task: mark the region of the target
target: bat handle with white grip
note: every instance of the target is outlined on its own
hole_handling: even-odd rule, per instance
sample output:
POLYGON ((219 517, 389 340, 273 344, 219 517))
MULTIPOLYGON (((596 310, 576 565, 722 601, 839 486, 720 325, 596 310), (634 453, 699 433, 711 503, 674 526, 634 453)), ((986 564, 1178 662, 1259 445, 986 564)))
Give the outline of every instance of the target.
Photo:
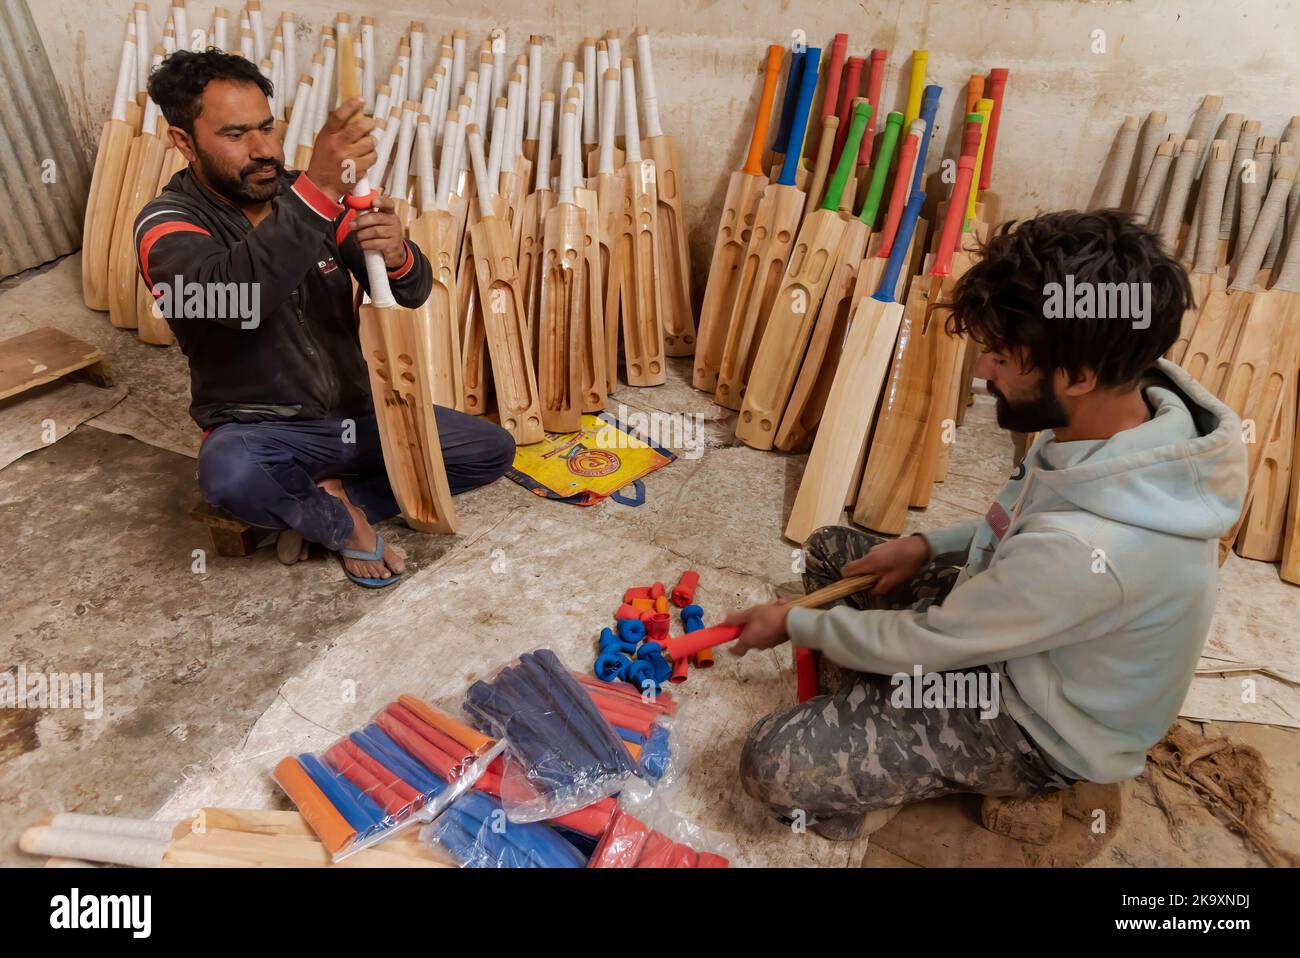
POLYGON ((150 66, 149 55, 150 51, 148 25, 148 4, 137 0, 133 8, 136 31, 136 92, 146 91, 150 66))
POLYGON ((613 172, 613 155, 615 135, 616 107, 619 87, 617 70, 607 69, 603 75, 605 84, 603 94, 598 101, 600 117, 598 173, 608 174, 613 172))
POLYGON ((541 75, 542 37, 533 34, 529 39, 527 93, 527 116, 526 139, 531 140, 539 139, 542 76, 541 75))
POLYGON ((450 198, 453 182, 457 174, 456 159, 462 144, 463 132, 458 109, 446 113, 442 146, 438 168, 437 189, 435 199, 435 209, 445 211, 449 209, 450 198))
POLYGON ((598 130, 599 90, 600 76, 597 72, 596 53, 596 44, 594 39, 588 39, 583 46, 583 73, 590 85, 591 93, 589 97, 584 95, 584 108, 582 120, 582 140, 584 144, 597 144, 598 130))
POLYGON ((622 87, 625 129, 625 154, 627 163, 640 163, 642 159, 636 100, 636 89, 633 68, 633 60, 625 57, 622 61, 622 87))
POLYGON ((435 208, 436 186, 434 179, 433 150, 430 117, 422 114, 417 121, 416 150, 419 208, 421 214, 430 212, 435 208))
POLYGON ((487 174, 494 194, 499 192, 500 175, 504 152, 505 140, 509 137, 509 132, 506 128, 508 111, 506 104, 506 98, 502 97, 498 101, 493 113, 489 150, 487 174))
MULTIPOLYGON (((391 291, 386 265, 382 253, 376 250, 365 250, 364 259, 368 281, 370 300, 375 307, 382 309, 390 308, 397 305, 391 291)), ((352 197, 359 201, 363 198, 368 201, 372 200, 370 186, 367 177, 361 177, 353 188, 352 197)))
POLYGON ((111 116, 115 120, 125 121, 126 117, 127 101, 131 98, 135 88, 135 61, 136 49, 131 29, 123 45, 111 116))
POLYGON ((561 116, 560 137, 566 148, 561 152, 560 176, 557 203, 562 205, 574 203, 574 188, 576 156, 573 144, 577 114, 577 105, 570 101, 564 104, 561 116))
POLYGON ((551 154, 555 110, 553 93, 545 92, 539 100, 538 147, 535 175, 535 191, 550 190, 551 154))
POLYGON ((478 193, 480 216, 485 218, 495 213, 493 199, 496 194, 489 181, 481 131, 477 124, 469 124, 466 134, 469 155, 474 173, 475 183, 478 193))
POLYGON ((646 117, 646 137, 651 138, 663 135, 660 119, 648 31, 644 26, 636 28, 636 38, 639 70, 641 75, 642 96, 646 117))

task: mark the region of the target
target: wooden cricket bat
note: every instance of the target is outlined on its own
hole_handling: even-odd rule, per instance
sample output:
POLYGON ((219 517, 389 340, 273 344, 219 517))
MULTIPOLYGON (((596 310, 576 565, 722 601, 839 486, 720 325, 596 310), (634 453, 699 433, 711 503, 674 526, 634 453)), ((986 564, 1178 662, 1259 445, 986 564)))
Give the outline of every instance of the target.
POLYGON ((522 227, 519 251, 519 268, 522 279, 526 319, 530 330, 530 348, 535 356, 537 335, 536 317, 540 298, 545 219, 556 203, 550 180, 550 156, 555 109, 554 94, 548 91, 539 95, 538 104, 539 121, 536 131, 538 137, 533 143, 536 177, 534 190, 526 197, 522 211, 522 227))
POLYGON ((730 177, 714 246, 699 323, 692 382, 695 388, 708 392, 716 390, 719 365, 726 340, 730 306, 736 296, 742 258, 752 230, 757 203, 769 181, 762 169, 761 160, 783 54, 782 46, 769 44, 761 95, 745 164, 730 177))
POLYGON ((1211 148, 1197 214, 1203 225, 1213 223, 1212 228, 1202 228, 1199 232, 1194 266, 1189 278, 1193 294, 1193 305, 1186 310, 1182 318, 1179 337, 1166 355, 1175 364, 1181 361, 1193 334, 1200 309, 1218 282, 1221 286, 1218 265, 1219 223, 1233 152, 1225 141, 1216 140, 1211 148))
POLYGON ((657 238, 658 221, 657 170, 653 159, 642 159, 636 101, 636 86, 631 58, 623 58, 621 70, 626 159, 624 170, 629 186, 627 215, 633 224, 631 232, 623 236, 617 256, 623 271, 620 280, 626 382, 633 386, 660 385, 666 381, 665 349, 659 290, 662 245, 657 238))
POLYGON ((1164 206, 1158 229, 1164 247, 1171 256, 1176 256, 1179 248, 1180 230, 1200 155, 1200 142, 1189 137, 1183 141, 1180 151, 1175 159, 1167 193, 1164 198, 1164 206))
POLYGON ((1251 310, 1252 320, 1257 322, 1250 334, 1263 337, 1273 349, 1269 374, 1260 408, 1270 405, 1269 395, 1276 390, 1278 403, 1266 432, 1265 424, 1257 423, 1254 430, 1256 442, 1263 445, 1243 522, 1237 542, 1237 552, 1247 558, 1283 562, 1283 579, 1294 582, 1296 577, 1288 578, 1285 541, 1290 533, 1288 523, 1288 494, 1294 511, 1296 492, 1290 491, 1296 469, 1293 461, 1297 418, 1298 370, 1300 366, 1300 241, 1300 232, 1293 223, 1289 245, 1274 284, 1268 291, 1258 294, 1251 310), (1266 340, 1271 331, 1274 335, 1272 342, 1266 340))
MULTIPOLYGON (((136 217, 145 204, 154 198, 167 147, 162 135, 165 123, 156 104, 148 99, 140 135, 133 140, 113 221, 113 236, 109 254, 109 308, 110 320, 116 328, 136 329, 138 321, 138 289, 143 280, 139 273, 138 258, 134 233, 136 217)), ((157 66, 163 60, 164 48, 158 45, 153 52, 153 66, 157 66)))
POLYGON ((1134 215, 1138 223, 1151 226, 1158 202, 1163 193, 1178 145, 1170 139, 1159 144, 1149 166, 1148 171, 1134 205, 1134 215))
POLYGON ((88 308, 100 311, 109 310, 109 254, 114 231, 114 218, 135 133, 128 119, 127 108, 134 94, 136 49, 133 20, 129 19, 127 33, 123 44, 111 114, 102 128, 87 202, 82 245, 82 274, 83 300, 88 308))
POLYGON ((577 116, 576 104, 570 101, 564 104, 560 122, 561 170, 557 203, 547 216, 544 233, 543 272, 539 315, 538 387, 540 393, 543 424, 547 431, 557 433, 577 432, 581 427, 581 402, 580 357, 587 332, 584 308, 586 262, 582 251, 585 235, 585 212, 574 203, 574 155, 573 137, 577 116))
MULTIPOLYGON (((822 140, 826 133, 825 119, 834 115, 838 119, 838 108, 841 83, 847 54, 848 34, 840 32, 833 37, 821 92, 821 103, 817 103, 817 96, 815 92, 812 113, 818 118, 806 138, 806 152, 816 155, 820 151, 822 140)), ((835 156, 834 147, 835 134, 833 130, 831 136, 832 142, 830 148, 835 156)))
POLYGON ((870 221, 874 220, 883 193, 885 181, 902 122, 902 113, 893 113, 887 120, 874 180, 868 187, 861 213, 847 225, 835 270, 821 303, 805 356, 776 436, 775 447, 787 452, 806 452, 825 409, 853 314, 862 298, 872 295, 872 289, 865 284, 863 264, 867 262, 867 245, 871 235, 870 221))
POLYGON ((723 407, 739 410, 743 402, 745 388, 764 332, 763 322, 771 311, 790 252, 805 198, 795 179, 808 114, 817 80, 821 50, 809 48, 804 52, 802 76, 792 118, 788 148, 778 180, 764 189, 756 209, 754 226, 741 268, 736 297, 727 323, 728 333, 722 356, 714 398, 723 407))
MULTIPOLYGON (((1259 270, 1275 225, 1281 218, 1295 175, 1295 158, 1285 158, 1268 189, 1268 194, 1253 223, 1249 238, 1238 261, 1231 283, 1226 290, 1212 290, 1197 321, 1188 345, 1183 365, 1194 378, 1217 396, 1223 397, 1223 391, 1236 358, 1238 343, 1250 323, 1251 310, 1259 287, 1259 270)), ((1250 193, 1250 184, 1243 184, 1243 202, 1250 193)))
MULTIPOLYGON (((421 532, 455 533, 457 519, 444 466, 434 410, 437 353, 428 327, 413 310, 399 307, 393 297, 383 256, 375 251, 366 251, 365 262, 370 295, 359 307, 359 336, 369 373, 386 471, 395 497, 409 526, 421 532)), ((345 23, 340 21, 339 95, 343 101, 362 95, 354 61, 353 45, 345 23)), ((351 194, 362 202, 371 196, 370 180, 362 175, 351 194)))
POLYGON ((1126 115, 1117 132, 1088 206, 1089 210, 1121 208, 1139 138, 1140 122, 1136 116, 1126 115))
POLYGON ((474 267, 478 289, 479 311, 490 358, 500 423, 522 445, 540 441, 545 436, 533 363, 528 347, 528 332, 525 321, 515 254, 508 227, 496 212, 498 202, 494 179, 489 175, 483 151, 482 137, 477 125, 471 125, 467 133, 479 197, 479 220, 470 227, 474 267))
POLYGON ((603 297, 602 314, 604 325, 605 363, 607 395, 617 388, 619 341, 621 280, 624 272, 621 256, 623 251, 632 249, 636 241, 631 217, 624 214, 630 209, 629 183, 621 168, 616 168, 614 143, 619 91, 619 70, 607 69, 603 75, 604 91, 598 102, 600 116, 598 162, 596 181, 599 257, 598 276, 603 297))
POLYGON ((1135 159, 1136 167, 1136 176, 1133 194, 1133 201, 1128 208, 1135 209, 1153 160, 1160 145, 1165 139, 1167 127, 1167 114, 1162 111, 1151 111, 1140 129, 1135 159))
POLYGON ((807 183, 804 208, 800 217, 807 218, 819 207, 830 169, 834 139, 839 122, 838 116, 832 115, 821 119, 821 128, 820 145, 816 151, 811 175, 807 183))
POLYGON ((420 194, 420 214, 409 228, 410 237, 422 250, 431 264, 433 284, 429 297, 416 311, 417 320, 433 357, 433 395, 435 404, 464 411, 463 384, 463 364, 456 311, 455 226, 449 207, 454 168, 454 158, 463 134, 457 110, 446 113, 438 178, 433 177, 431 125, 421 117, 417 138, 417 152, 420 194))
POLYGON ((249 867, 296 868, 335 867, 360 868, 453 867, 419 838, 418 829, 408 829, 382 844, 360 851, 333 865, 331 855, 297 811, 202 808, 190 820, 160 821, 67 813, 50 816, 27 828, 19 838, 19 849, 31 855, 132 867, 188 868, 249 867))
MULTIPOLYGON (((856 102, 851 128, 822 206, 804 220, 764 330, 747 385, 735 435, 752 448, 763 450, 772 448, 779 425, 804 356, 822 300, 841 255, 841 244, 853 218, 838 210, 871 109, 864 98, 856 102)), ((822 146, 833 147, 833 134, 824 133, 822 146)), ((859 248, 856 258, 859 262, 863 251, 859 248)))
POLYGON ((903 316, 903 306, 895 301, 892 291, 897 285, 923 198, 919 193, 910 201, 899 226, 900 241, 895 244, 879 290, 874 296, 862 298, 856 307, 812 449, 785 530, 785 537, 801 545, 815 529, 838 523, 854 482, 860 457, 867 444, 876 408, 887 385, 886 376, 903 316))
POLYGON ((691 278, 687 231, 681 196, 681 170, 676 139, 665 134, 661 126, 656 87, 648 33, 645 27, 637 27, 636 34, 641 90, 646 122, 646 136, 641 143, 642 154, 655 164, 658 211, 655 237, 659 250, 659 314, 663 330, 665 354, 671 356, 690 356, 695 352, 696 328, 691 299, 691 278))

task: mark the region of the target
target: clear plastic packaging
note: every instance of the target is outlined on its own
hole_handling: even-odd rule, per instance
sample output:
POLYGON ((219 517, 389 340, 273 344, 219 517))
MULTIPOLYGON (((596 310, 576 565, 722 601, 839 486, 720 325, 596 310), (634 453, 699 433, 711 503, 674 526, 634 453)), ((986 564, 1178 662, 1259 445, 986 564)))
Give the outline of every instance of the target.
POLYGON ((462 796, 435 821, 420 831, 421 840, 439 845, 462 867, 477 868, 583 868, 590 852, 585 852, 558 831, 543 823, 519 823, 509 821, 499 800, 480 791, 473 791, 462 796))
POLYGON ((510 821, 522 823, 551 819, 576 811, 620 791, 639 774, 629 750, 582 685, 549 648, 524 654, 468 688, 463 708, 479 728, 506 742, 510 761, 503 766, 499 795, 510 821))
POLYGON ((606 682, 593 676, 574 672, 573 677, 582 687, 628 749, 636 764, 638 773, 649 782, 665 786, 675 780, 677 769, 684 767, 683 747, 670 737, 680 704, 665 690, 658 694, 638 693, 630 686, 621 682, 606 682))
POLYGON ((339 740, 321 753, 285 757, 272 774, 336 862, 418 823, 434 821, 475 784, 505 749, 507 744, 493 740, 413 696, 404 695, 380 711, 369 725, 339 740))
POLYGON ((618 809, 608 829, 589 859, 588 868, 721 868, 729 866, 736 853, 732 845, 669 810, 661 792, 653 792, 644 785, 634 785, 621 795, 618 809))

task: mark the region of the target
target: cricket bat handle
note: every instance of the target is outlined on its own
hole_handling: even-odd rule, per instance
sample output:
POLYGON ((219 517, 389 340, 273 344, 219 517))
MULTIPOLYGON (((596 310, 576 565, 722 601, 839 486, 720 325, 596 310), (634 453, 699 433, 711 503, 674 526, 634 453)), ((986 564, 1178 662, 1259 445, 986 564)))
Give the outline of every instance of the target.
POLYGON ((799 50, 792 50, 790 64, 787 76, 777 134, 772 147, 773 152, 784 155, 788 150, 790 135, 793 124, 794 111, 803 75, 803 64, 807 54, 807 48, 799 50))
POLYGON ((821 52, 819 48, 807 48, 804 59, 802 75, 790 133, 790 140, 778 184, 789 186, 796 185, 796 173, 801 156, 803 141, 812 99, 817 83, 821 52))
MULTIPOLYGON (((662 643, 664 652, 671 658, 677 661, 688 658, 705 649, 731 642, 740 637, 744 627, 739 625, 722 624, 670 639, 662 643)), ((801 597, 792 600, 787 604, 793 608, 818 608, 871 587, 877 581, 878 575, 871 574, 846 578, 801 597)))
POLYGON ((995 68, 990 71, 987 97, 995 102, 989 121, 989 127, 986 138, 984 159, 980 167, 978 188, 987 191, 991 182, 991 174, 1005 89, 1009 73, 1008 68, 995 68))
POLYGON ((645 137, 651 138, 663 135, 658 107, 657 94, 648 32, 645 26, 635 28, 638 57, 638 65, 642 89, 642 102, 645 109, 646 121, 645 137))
POLYGON ((879 288, 873 298, 880 302, 889 303, 895 302, 898 281, 902 271, 915 227, 926 196, 925 192, 917 192, 912 194, 905 208, 897 229, 893 244, 879 288))
POLYGON ((959 158, 956 180, 946 211, 932 273, 937 276, 948 276, 951 272, 951 263, 964 222, 964 212, 974 173, 975 161, 974 155, 964 153, 959 158))
POLYGON ((935 85, 925 87, 920 115, 920 119, 925 122, 925 130, 919 143, 911 189, 913 193, 923 186, 924 170, 929 144, 932 138, 942 87, 935 85))
POLYGON ((872 50, 869 64, 867 97, 873 108, 873 114, 859 150, 858 165, 869 165, 876 126, 876 118, 881 114, 881 93, 885 66, 888 55, 887 50, 877 48, 872 50))
POLYGON ((743 172, 756 176, 761 176, 763 171, 761 163, 780 67, 784 52, 780 45, 773 44, 768 47, 763 86, 758 108, 758 112, 743 172))

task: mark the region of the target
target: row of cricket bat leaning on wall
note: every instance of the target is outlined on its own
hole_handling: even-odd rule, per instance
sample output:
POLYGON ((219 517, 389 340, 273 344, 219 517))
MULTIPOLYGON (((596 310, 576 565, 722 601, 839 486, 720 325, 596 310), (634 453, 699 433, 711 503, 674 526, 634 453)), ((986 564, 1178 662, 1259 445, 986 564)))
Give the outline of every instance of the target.
POLYGON ((1129 209, 1160 235, 1167 249, 1188 268, 1196 305, 1184 315, 1178 340, 1168 355, 1235 411, 1243 421, 1250 484, 1245 508, 1236 526, 1221 541, 1221 559, 1233 548, 1243 557, 1278 563, 1283 580, 1300 584, 1300 470, 1294 469, 1300 362, 1300 194, 1296 149, 1300 141, 1300 116, 1292 117, 1278 139, 1263 134, 1261 123, 1240 113, 1221 114, 1223 98, 1206 94, 1184 132, 1170 132, 1167 113, 1155 110, 1144 121, 1126 115, 1117 133, 1090 203, 1094 207, 1129 209))
MULTIPOLYGON (((426 72, 424 25, 414 21, 399 42, 387 83, 374 87, 374 25, 364 16, 356 34, 346 13, 322 27, 311 70, 293 87, 289 39, 295 35, 294 16, 285 13, 260 68, 277 86, 271 109, 282 130, 287 167, 306 169, 315 135, 346 89, 355 84, 377 122, 378 160, 367 179, 395 198, 410 235, 434 265, 434 291, 413 321, 429 349, 419 373, 436 403, 480 415, 495 409, 502 424, 521 445, 580 427, 582 413, 602 410, 616 381, 621 326, 626 381, 646 387, 666 382, 665 355, 690 355, 695 331, 676 142, 661 127, 649 35, 643 27, 634 34, 636 60, 623 57, 618 31, 582 42, 580 64, 567 52, 559 63, 559 95, 546 88, 542 37, 530 36, 526 52, 509 59, 504 32, 495 29, 477 51, 477 70, 469 68, 464 31, 442 36, 426 72)), ((166 138, 165 122, 145 92, 139 62, 156 64, 186 35, 197 45, 222 45, 226 13, 218 8, 210 34, 186 33, 183 0, 175 0, 159 45, 149 52, 147 10, 138 2, 128 22, 112 115, 103 130, 85 229, 83 284, 87 306, 108 310, 112 322, 153 344, 171 344, 171 332, 137 275, 131 232, 135 215, 185 163, 166 138)), ((252 58, 261 55, 251 27, 236 51, 252 58)))

